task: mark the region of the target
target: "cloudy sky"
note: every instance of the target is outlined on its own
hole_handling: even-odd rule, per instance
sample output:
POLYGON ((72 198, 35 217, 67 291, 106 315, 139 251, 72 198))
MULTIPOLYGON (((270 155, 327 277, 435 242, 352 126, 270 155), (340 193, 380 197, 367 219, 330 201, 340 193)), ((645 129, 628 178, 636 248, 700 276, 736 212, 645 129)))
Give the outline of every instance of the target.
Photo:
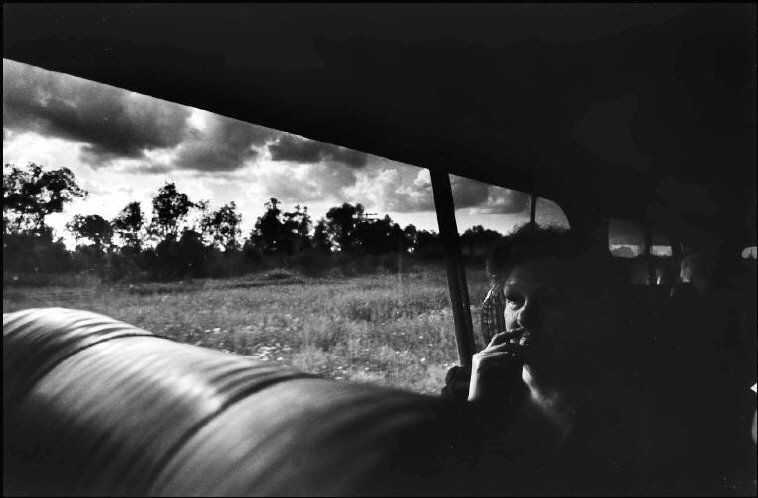
MULTIPOLYGON (((285 211, 304 204, 316 221, 331 207, 345 202, 365 204, 368 212, 389 215, 403 226, 412 222, 417 228, 438 231, 428 170, 209 113, 209 112, 3 59, 3 163, 21 166, 33 161, 53 170, 64 166, 72 169, 81 186, 89 192, 88 198, 71 203, 63 213, 49 217, 50 225, 70 242, 62 227, 75 214, 98 214, 110 219, 132 200, 141 201, 144 212, 151 213, 151 199, 165 182, 172 182, 192 200, 209 200, 213 209, 235 200, 243 217, 243 235, 248 235, 269 197, 279 198, 285 211)), ((506 233, 514 224, 528 219, 528 197, 518 192, 487 185, 461 177, 452 177, 458 227, 461 232, 477 223, 506 233)), ((552 220, 564 217, 553 203, 541 201, 538 205, 539 214, 552 220)))

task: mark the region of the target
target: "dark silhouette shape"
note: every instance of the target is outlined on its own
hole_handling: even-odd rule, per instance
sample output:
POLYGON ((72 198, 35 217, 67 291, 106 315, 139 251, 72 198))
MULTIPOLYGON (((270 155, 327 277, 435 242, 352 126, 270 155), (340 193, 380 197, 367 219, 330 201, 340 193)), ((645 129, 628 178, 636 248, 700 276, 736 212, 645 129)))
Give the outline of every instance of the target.
POLYGON ((142 229, 144 226, 144 218, 141 207, 139 202, 134 201, 130 203, 111 221, 114 231, 124 242, 124 247, 130 247, 137 251, 141 250, 142 242, 142 229))

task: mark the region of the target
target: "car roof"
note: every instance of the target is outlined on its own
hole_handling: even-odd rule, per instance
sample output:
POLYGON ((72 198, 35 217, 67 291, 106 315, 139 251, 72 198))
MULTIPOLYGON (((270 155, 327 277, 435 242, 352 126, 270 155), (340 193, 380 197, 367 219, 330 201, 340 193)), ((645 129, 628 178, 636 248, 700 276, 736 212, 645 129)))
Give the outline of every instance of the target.
POLYGON ((435 169, 551 198, 568 210, 651 221, 663 225, 686 204, 715 204, 718 209, 694 209, 689 222, 718 231, 752 206, 754 224, 756 145, 755 4, 246 4, 4 4, 3 57, 92 80, 418 166, 435 169))

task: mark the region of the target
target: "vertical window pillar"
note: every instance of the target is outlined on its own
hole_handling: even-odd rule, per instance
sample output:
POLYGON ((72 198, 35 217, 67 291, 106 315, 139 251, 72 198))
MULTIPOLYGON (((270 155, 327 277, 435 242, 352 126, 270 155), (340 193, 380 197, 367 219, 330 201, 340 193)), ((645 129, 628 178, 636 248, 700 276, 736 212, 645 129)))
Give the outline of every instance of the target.
POLYGON ((649 224, 644 224, 644 255, 646 260, 647 274, 647 285, 656 285, 656 271, 652 255, 652 230, 649 224))
POLYGON ((448 173, 444 171, 430 169, 430 173, 434 200, 440 236, 444 251, 450 300, 452 305, 457 347, 460 365, 470 366, 474 352, 474 341, 473 330, 465 272, 461 254, 459 236, 455 217, 453 196, 448 173))

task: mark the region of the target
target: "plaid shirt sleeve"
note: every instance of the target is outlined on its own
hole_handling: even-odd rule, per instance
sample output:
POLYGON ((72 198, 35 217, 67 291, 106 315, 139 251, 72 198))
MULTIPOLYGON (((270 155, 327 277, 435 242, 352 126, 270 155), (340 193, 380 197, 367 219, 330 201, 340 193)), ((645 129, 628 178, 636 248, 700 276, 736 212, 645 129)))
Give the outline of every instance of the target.
POLYGON ((505 301, 502 284, 495 284, 488 293, 483 303, 480 317, 482 337, 485 345, 489 343, 492 337, 496 334, 505 330, 504 314, 505 308, 505 301))

